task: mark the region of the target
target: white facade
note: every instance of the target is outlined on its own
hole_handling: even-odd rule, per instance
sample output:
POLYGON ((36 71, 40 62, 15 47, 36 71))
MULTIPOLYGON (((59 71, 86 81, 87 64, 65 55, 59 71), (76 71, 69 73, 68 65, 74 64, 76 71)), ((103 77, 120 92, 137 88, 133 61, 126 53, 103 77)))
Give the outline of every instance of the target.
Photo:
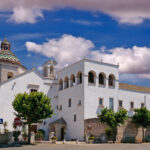
MULTIPOLYGON (((98 113, 99 113, 103 107, 113 107, 114 111, 118 111, 119 107, 119 100, 122 101, 122 107, 128 110, 130 115, 132 115, 133 109, 131 106, 132 101, 132 107, 136 108, 140 108, 142 103, 150 110, 150 89, 145 91, 140 90, 138 91, 133 89, 131 90, 119 87, 119 66, 117 65, 108 64, 87 59, 83 59, 56 72, 58 78, 53 80, 45 78, 41 75, 34 69, 23 74, 13 78, 1 84, 0 85, 0 118, 2 118, 8 122, 9 128, 11 130, 14 117, 12 105, 11 105, 15 95, 18 93, 28 92, 32 89, 37 88, 38 91, 42 91, 52 99, 52 105, 55 114, 52 118, 48 118, 43 121, 39 128, 46 130, 46 138, 48 138, 49 131, 51 133, 49 126, 55 121, 63 117, 66 123, 65 136, 66 140, 75 139, 83 140, 84 136, 84 120, 90 118, 96 118, 98 113), (103 75, 104 79, 103 85, 99 77, 100 72, 103 75), (94 80, 88 78, 94 75, 94 80)), ((60 133, 55 134, 60 137, 60 133)), ((56 130, 59 132, 62 130, 56 130)))

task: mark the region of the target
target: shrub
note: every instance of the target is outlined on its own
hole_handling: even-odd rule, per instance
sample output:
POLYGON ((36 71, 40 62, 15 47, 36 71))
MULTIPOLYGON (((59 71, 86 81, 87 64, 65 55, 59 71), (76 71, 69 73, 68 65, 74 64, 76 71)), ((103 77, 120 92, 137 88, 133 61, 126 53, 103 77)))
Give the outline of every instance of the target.
POLYGON ((13 131, 13 133, 14 141, 18 141, 19 139, 18 138, 20 134, 20 131, 13 131))
POLYGON ((4 132, 7 133, 10 131, 7 129, 5 129, 4 132))
POLYGON ((58 137, 54 136, 50 139, 52 140, 56 140, 57 142, 57 138, 58 137))
POLYGON ((105 133, 106 135, 108 140, 112 140, 112 138, 113 132, 111 128, 107 128, 105 129, 105 133))
POLYGON ((38 131, 35 135, 35 139, 38 140, 42 140, 44 136, 42 132, 40 131, 38 131))
POLYGON ((42 132, 43 136, 45 135, 45 131, 43 129, 39 129, 38 132, 42 132))
POLYGON ((89 140, 93 140, 94 142, 95 137, 92 135, 90 135, 88 139, 89 140))
POLYGON ((22 136, 25 138, 29 137, 28 136, 28 135, 25 131, 22 136))

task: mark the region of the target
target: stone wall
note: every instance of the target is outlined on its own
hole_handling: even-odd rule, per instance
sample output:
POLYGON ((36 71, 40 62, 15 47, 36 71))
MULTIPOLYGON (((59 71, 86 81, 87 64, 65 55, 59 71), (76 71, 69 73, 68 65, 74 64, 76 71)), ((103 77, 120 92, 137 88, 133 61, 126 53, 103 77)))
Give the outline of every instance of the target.
MULTIPOLYGON (((130 138, 135 139, 135 142, 142 142, 142 128, 137 128, 135 124, 130 120, 132 119, 127 119, 129 120, 125 121, 125 124, 119 127, 118 128, 117 133, 116 142, 125 142, 126 137, 127 138, 130 138)), ((89 135, 93 135, 98 138, 104 137, 105 136, 105 130, 108 126, 105 124, 101 124, 98 119, 99 118, 94 118, 90 119, 86 119, 84 122, 84 131, 85 137, 89 135)), ((145 136, 150 136, 150 128, 148 128, 145 132, 145 136)), ((107 141, 103 139, 105 138, 103 138, 102 142, 103 141, 107 141)))

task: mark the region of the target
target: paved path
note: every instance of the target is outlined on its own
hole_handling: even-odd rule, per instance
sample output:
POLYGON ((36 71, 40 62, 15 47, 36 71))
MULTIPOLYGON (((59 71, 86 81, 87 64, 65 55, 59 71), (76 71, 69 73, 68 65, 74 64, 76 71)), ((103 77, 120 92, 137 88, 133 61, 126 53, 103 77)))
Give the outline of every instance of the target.
POLYGON ((3 150, 150 150, 150 144, 76 144, 73 143, 69 144, 40 144, 27 146, 17 147, 1 148, 0 149, 3 150))

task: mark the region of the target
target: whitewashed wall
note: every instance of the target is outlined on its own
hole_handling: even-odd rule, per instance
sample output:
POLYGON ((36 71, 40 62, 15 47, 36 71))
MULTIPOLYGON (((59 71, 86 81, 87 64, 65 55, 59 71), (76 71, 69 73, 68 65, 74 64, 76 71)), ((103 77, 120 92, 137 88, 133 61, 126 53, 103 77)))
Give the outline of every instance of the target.
POLYGON ((101 108, 99 106, 99 98, 103 98, 104 104, 105 107, 109 107, 109 98, 113 98, 114 100, 114 110, 117 110, 117 106, 116 105, 118 97, 118 85, 119 73, 118 66, 116 65, 112 65, 98 62, 86 60, 84 64, 84 97, 85 101, 84 114, 84 119, 93 118, 97 117, 97 113, 100 113, 101 108), (90 71, 93 70, 96 74, 96 84, 89 84, 88 81, 88 72, 90 71), (98 75, 102 72, 106 74, 106 85, 104 86, 100 86, 99 84, 98 75), (113 88, 108 87, 108 77, 111 73, 112 74, 114 75, 116 79, 115 83, 115 87, 113 88))
POLYGON ((10 131, 13 130, 13 126, 12 126, 14 118, 15 118, 13 106, 12 108, 12 101, 13 101, 16 94, 21 93, 27 92, 28 93, 30 92, 30 88, 28 86, 29 84, 38 85, 39 85, 38 91, 41 91, 47 94, 49 90, 49 84, 46 80, 46 84, 45 82, 41 76, 36 72, 38 71, 33 70, 32 71, 28 71, 28 72, 17 77, 13 79, 11 79, 7 81, 1 85, 0 86, 0 118, 3 118, 5 122, 6 120, 8 123, 8 128, 10 131))
POLYGON ((103 98, 104 102, 104 107, 109 107, 109 98, 114 98, 114 110, 117 111, 118 109, 118 100, 123 100, 123 107, 128 110, 130 110, 130 102, 133 101, 135 108, 140 108, 142 102, 144 102, 144 98, 146 95, 146 105, 149 110, 150 108, 150 93, 146 93, 131 91, 123 90, 118 88, 119 84, 119 69, 117 65, 113 65, 89 60, 85 59, 87 60, 82 60, 60 70, 57 73, 58 80, 51 80, 43 78, 36 70, 27 71, 26 73, 19 76, 15 78, 11 79, 0 85, 0 118, 2 118, 8 122, 8 126, 9 130, 12 130, 12 124, 15 117, 13 113, 14 111, 12 107, 12 102, 16 94, 26 92, 30 92, 29 84, 35 85, 39 85, 38 91, 41 91, 48 95, 51 99, 52 105, 54 110, 54 114, 52 118, 48 118, 43 121, 39 128, 45 130, 46 138, 48 138, 49 128, 49 124, 54 121, 63 117, 67 124, 66 139, 76 139, 83 140, 84 134, 84 120, 89 118, 93 118, 97 117, 97 113, 99 113, 101 109, 99 106, 99 98, 103 98), (72 87, 70 87, 70 80, 69 81, 69 88, 65 89, 61 91, 58 90, 58 82, 60 78, 64 80, 66 76, 70 79, 71 75, 74 74, 76 78, 76 84, 72 87), (93 85, 88 83, 88 71, 95 71, 96 75, 96 84, 93 85), (102 72, 106 74, 106 86, 100 86, 98 82, 98 75, 102 72), (115 88, 108 87, 108 77, 111 73, 116 77, 115 88), (82 84, 77 85, 77 73, 82 71, 82 84), (71 99, 72 103, 71 107, 68 107, 68 100, 71 99), (77 120, 78 121, 74 122, 74 114, 78 115, 77 116, 77 120), (62 111, 56 109, 57 105, 60 109, 60 105, 62 105, 62 111), (81 100, 81 106, 78 105, 79 100, 81 100))
MULTIPOLYGON (((131 91, 127 90, 119 89, 118 99, 123 101, 123 108, 124 108, 129 111, 130 111, 130 103, 131 101, 134 102, 134 108, 139 108, 141 107, 141 103, 145 103, 147 108, 150 109, 150 93, 139 92, 135 91, 131 91)), ((131 113, 133 112, 129 112, 129 116, 130 114, 131 113)), ((118 107, 118 104, 117 105, 118 107)))
MULTIPOLYGON (((62 111, 59 111, 58 109, 58 116, 59 118, 63 117, 67 124, 66 137, 66 139, 79 139, 83 140, 84 132, 84 92, 83 83, 79 85, 77 83, 77 78, 76 80, 76 84, 73 86, 58 92, 58 97, 57 101, 58 106, 62 105, 62 111), (72 102, 71 107, 68 107, 68 101, 71 97, 72 102), (78 121, 74 122, 74 114, 78 115, 77 116, 77 120, 78 121), (81 100, 81 104, 79 107, 78 102, 80 100, 81 100)), ((76 63, 57 72, 58 79, 58 82, 60 78, 64 80, 64 79, 67 75, 70 80, 71 75, 74 74, 76 77, 78 72, 82 72, 82 74, 84 69, 84 65, 83 61, 80 61, 76 63)), ((69 81, 69 86, 70 86, 70 82, 69 81)))

